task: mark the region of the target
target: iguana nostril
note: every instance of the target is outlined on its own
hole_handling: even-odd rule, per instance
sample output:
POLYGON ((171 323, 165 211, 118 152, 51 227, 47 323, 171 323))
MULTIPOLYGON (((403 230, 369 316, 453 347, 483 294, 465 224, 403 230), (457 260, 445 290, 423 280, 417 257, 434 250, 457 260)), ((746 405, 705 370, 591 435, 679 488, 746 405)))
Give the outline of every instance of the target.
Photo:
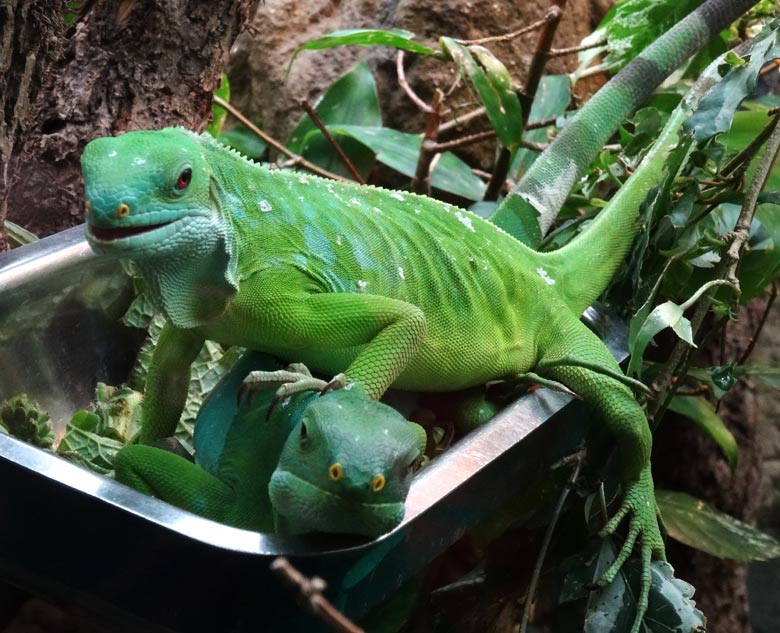
POLYGON ((374 476, 371 481, 371 490, 376 493, 380 492, 385 486, 386 481, 384 475, 380 473, 374 476))
POLYGON ((329 476, 332 481, 336 482, 342 479, 344 472, 343 468, 341 464, 337 462, 333 464, 329 467, 329 476))
POLYGON ((117 207, 115 212, 117 218, 123 218, 129 215, 130 210, 128 205, 125 203, 120 203, 117 207))

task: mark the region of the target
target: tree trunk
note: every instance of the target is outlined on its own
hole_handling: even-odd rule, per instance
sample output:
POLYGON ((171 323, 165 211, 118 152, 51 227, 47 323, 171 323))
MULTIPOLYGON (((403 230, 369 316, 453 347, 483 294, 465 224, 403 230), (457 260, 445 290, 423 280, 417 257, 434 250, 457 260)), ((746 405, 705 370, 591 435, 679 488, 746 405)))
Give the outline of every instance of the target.
POLYGON ((0 221, 6 216, 38 234, 50 234, 81 222, 82 186, 78 161, 84 146, 91 138, 137 129, 154 129, 172 125, 181 125, 201 131, 211 115, 211 95, 218 84, 235 39, 257 0, 221 0, 207 3, 191 0, 143 2, 136 0, 87 0, 71 24, 65 26, 66 3, 3 0, 4 22, 0 66, 1 81, 8 86, 0 135, 0 221))

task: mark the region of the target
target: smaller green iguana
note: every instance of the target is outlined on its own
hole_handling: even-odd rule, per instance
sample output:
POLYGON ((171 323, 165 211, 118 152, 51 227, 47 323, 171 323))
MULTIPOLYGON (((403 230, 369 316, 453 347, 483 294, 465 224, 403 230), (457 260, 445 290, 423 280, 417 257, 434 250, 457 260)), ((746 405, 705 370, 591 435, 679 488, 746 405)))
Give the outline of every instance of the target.
POLYGON ((404 419, 395 409, 366 397, 359 385, 326 393, 299 393, 273 407, 274 390, 264 390, 239 402, 237 396, 244 378, 251 370, 280 370, 279 364, 269 356, 253 352, 243 356, 214 389, 199 412, 195 427, 196 463, 154 446, 132 444, 119 451, 115 463, 117 480, 194 513, 236 527, 264 532, 297 533, 317 531, 360 534, 375 537, 394 528, 401 520, 413 470, 419 463, 427 440, 423 428, 404 419))

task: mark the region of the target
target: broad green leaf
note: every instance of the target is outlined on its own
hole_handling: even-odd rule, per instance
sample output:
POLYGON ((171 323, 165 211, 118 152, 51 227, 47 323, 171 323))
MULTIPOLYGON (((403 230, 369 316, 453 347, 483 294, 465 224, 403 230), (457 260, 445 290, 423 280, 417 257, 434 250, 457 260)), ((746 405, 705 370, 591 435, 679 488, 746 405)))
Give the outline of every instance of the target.
POLYGON ((780 389, 780 368, 761 364, 740 365, 733 369, 736 376, 742 378, 749 377, 754 378, 775 389, 780 389))
POLYGON ((11 221, 5 220, 4 225, 5 229, 11 248, 13 248, 34 242, 39 239, 36 235, 11 221))
POLYGON ((684 493, 665 490, 656 490, 656 499, 670 537, 687 545, 717 557, 740 561, 765 560, 780 557, 780 542, 757 529, 719 511, 702 501, 684 493))
MULTIPOLYGON (((691 585, 674 577, 672 568, 667 562, 655 561, 651 565, 651 585, 647 610, 643 622, 643 631, 654 633, 704 633, 704 617, 691 599, 695 590, 691 585)), ((636 558, 628 560, 612 583, 604 588, 596 589, 588 599, 583 631, 587 633, 629 633, 636 613, 638 589, 641 572, 641 562, 636 558)), ((563 603, 588 596, 588 588, 593 586, 615 559, 615 547, 610 539, 602 539, 590 543, 584 552, 564 561, 563 566, 566 571, 563 581, 559 602, 563 603)))
POLYGON ((219 137, 219 142, 236 150, 249 159, 257 161, 261 159, 265 153, 268 146, 266 142, 244 124, 239 124, 229 130, 222 132, 219 137))
POLYGON ((704 0, 624 0, 619 2, 608 12, 589 39, 596 41, 606 38, 608 51, 604 65, 606 69, 615 72, 624 66, 640 53, 647 46, 699 5, 704 0))
POLYGON ((676 395, 670 400, 669 409, 688 418, 713 438, 720 447, 726 457, 732 472, 736 469, 738 458, 738 447, 735 439, 710 402, 701 397, 693 396, 676 395))
MULTIPOLYGON (((227 115, 227 111, 223 108, 213 103, 212 108, 212 120, 207 127, 207 131, 212 137, 217 138, 220 136, 221 130, 227 115)), ((230 98, 230 88, 227 74, 223 74, 221 78, 220 83, 214 94, 228 103, 230 98)))
POLYGON ((511 80, 504 66, 488 51, 482 47, 466 47, 449 38, 443 37, 441 41, 442 48, 450 55, 461 73, 470 80, 477 92, 492 126, 503 145, 511 150, 516 150, 519 146, 522 134, 522 109, 518 98, 511 86, 511 80))
POLYGON ((305 50, 317 50, 331 48, 344 45, 379 46, 379 45, 388 46, 425 56, 438 55, 437 51, 413 41, 414 33, 399 29, 383 30, 377 29, 353 29, 334 31, 325 36, 303 44, 296 49, 288 67, 288 72, 298 54, 305 50))
POLYGON ((631 330, 636 331, 636 335, 629 340, 629 349, 631 356, 627 373, 631 374, 637 371, 641 364, 644 351, 654 336, 667 327, 671 328, 678 336, 692 346, 696 346, 693 341, 690 321, 684 316, 684 312, 694 304, 708 289, 717 285, 723 285, 727 282, 720 280, 714 280, 704 284, 685 302, 679 305, 671 301, 656 306, 642 322, 638 329, 634 327, 634 320, 643 315, 643 310, 632 319, 631 330))
POLYGON ((777 32, 769 30, 760 37, 754 40, 749 54, 742 59, 747 63, 743 65, 728 64, 728 72, 704 96, 697 109, 684 124, 685 129, 692 131, 697 143, 729 129, 736 110, 745 98, 754 93, 759 72, 768 61, 780 55, 780 48, 777 42, 777 32))
MULTIPOLYGON (((571 85, 568 76, 562 75, 546 75, 542 79, 538 87, 529 115, 529 122, 539 121, 562 116, 565 112, 571 99, 571 85)), ((539 153, 525 148, 520 148, 517 152, 510 168, 510 176, 516 179, 520 177, 536 159, 539 153)), ((549 127, 526 131, 523 138, 532 142, 542 143, 548 140, 547 134, 549 127)))
MULTIPOLYGON (((340 125, 328 129, 333 133, 346 134, 355 138, 375 152, 377 160, 409 177, 414 176, 422 141, 420 136, 401 132, 389 128, 340 125)), ((481 200, 484 194, 485 185, 471 170, 467 164, 450 152, 445 152, 438 161, 431 175, 431 184, 434 188, 451 193, 473 201, 481 200)))
MULTIPOLYGON (((377 88, 372 74, 365 63, 360 62, 344 75, 329 86, 314 105, 315 111, 326 126, 344 124, 371 127, 382 127, 382 122, 377 88)), ((351 178, 352 176, 332 146, 307 114, 301 120, 289 136, 285 144, 292 151, 302 155, 315 164, 328 170, 351 178)), ((374 163, 374 153, 363 144, 348 137, 338 139, 339 144, 362 176, 366 178, 374 163)))

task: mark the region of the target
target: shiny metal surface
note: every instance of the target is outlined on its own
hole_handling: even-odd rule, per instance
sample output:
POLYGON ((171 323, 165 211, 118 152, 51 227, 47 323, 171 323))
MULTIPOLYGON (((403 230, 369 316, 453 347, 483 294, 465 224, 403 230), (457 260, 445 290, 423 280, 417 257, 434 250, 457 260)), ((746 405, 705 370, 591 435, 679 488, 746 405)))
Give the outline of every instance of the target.
MULTIPOLYGON (((351 617, 358 617, 397 588, 473 525, 575 448, 583 435, 581 408, 564 395, 541 388, 513 403, 489 424, 460 441, 415 478, 408 496, 406 518, 395 531, 369 542, 339 537, 283 538, 231 528, 184 512, 32 447, 0 434, 0 543, 0 578, 48 598, 81 605, 117 630, 204 632, 226 631, 317 630, 317 625, 298 609, 267 568, 274 556, 285 555, 304 572, 318 574, 329 582, 328 596, 351 617)), ((0 399, 25 390, 62 422, 90 401, 96 380, 118 383, 125 378, 139 343, 139 334, 118 324, 133 295, 129 280, 117 264, 92 257, 77 228, 0 257, 0 399)), ((625 329, 592 311, 588 318, 618 356, 623 356, 625 329)))

